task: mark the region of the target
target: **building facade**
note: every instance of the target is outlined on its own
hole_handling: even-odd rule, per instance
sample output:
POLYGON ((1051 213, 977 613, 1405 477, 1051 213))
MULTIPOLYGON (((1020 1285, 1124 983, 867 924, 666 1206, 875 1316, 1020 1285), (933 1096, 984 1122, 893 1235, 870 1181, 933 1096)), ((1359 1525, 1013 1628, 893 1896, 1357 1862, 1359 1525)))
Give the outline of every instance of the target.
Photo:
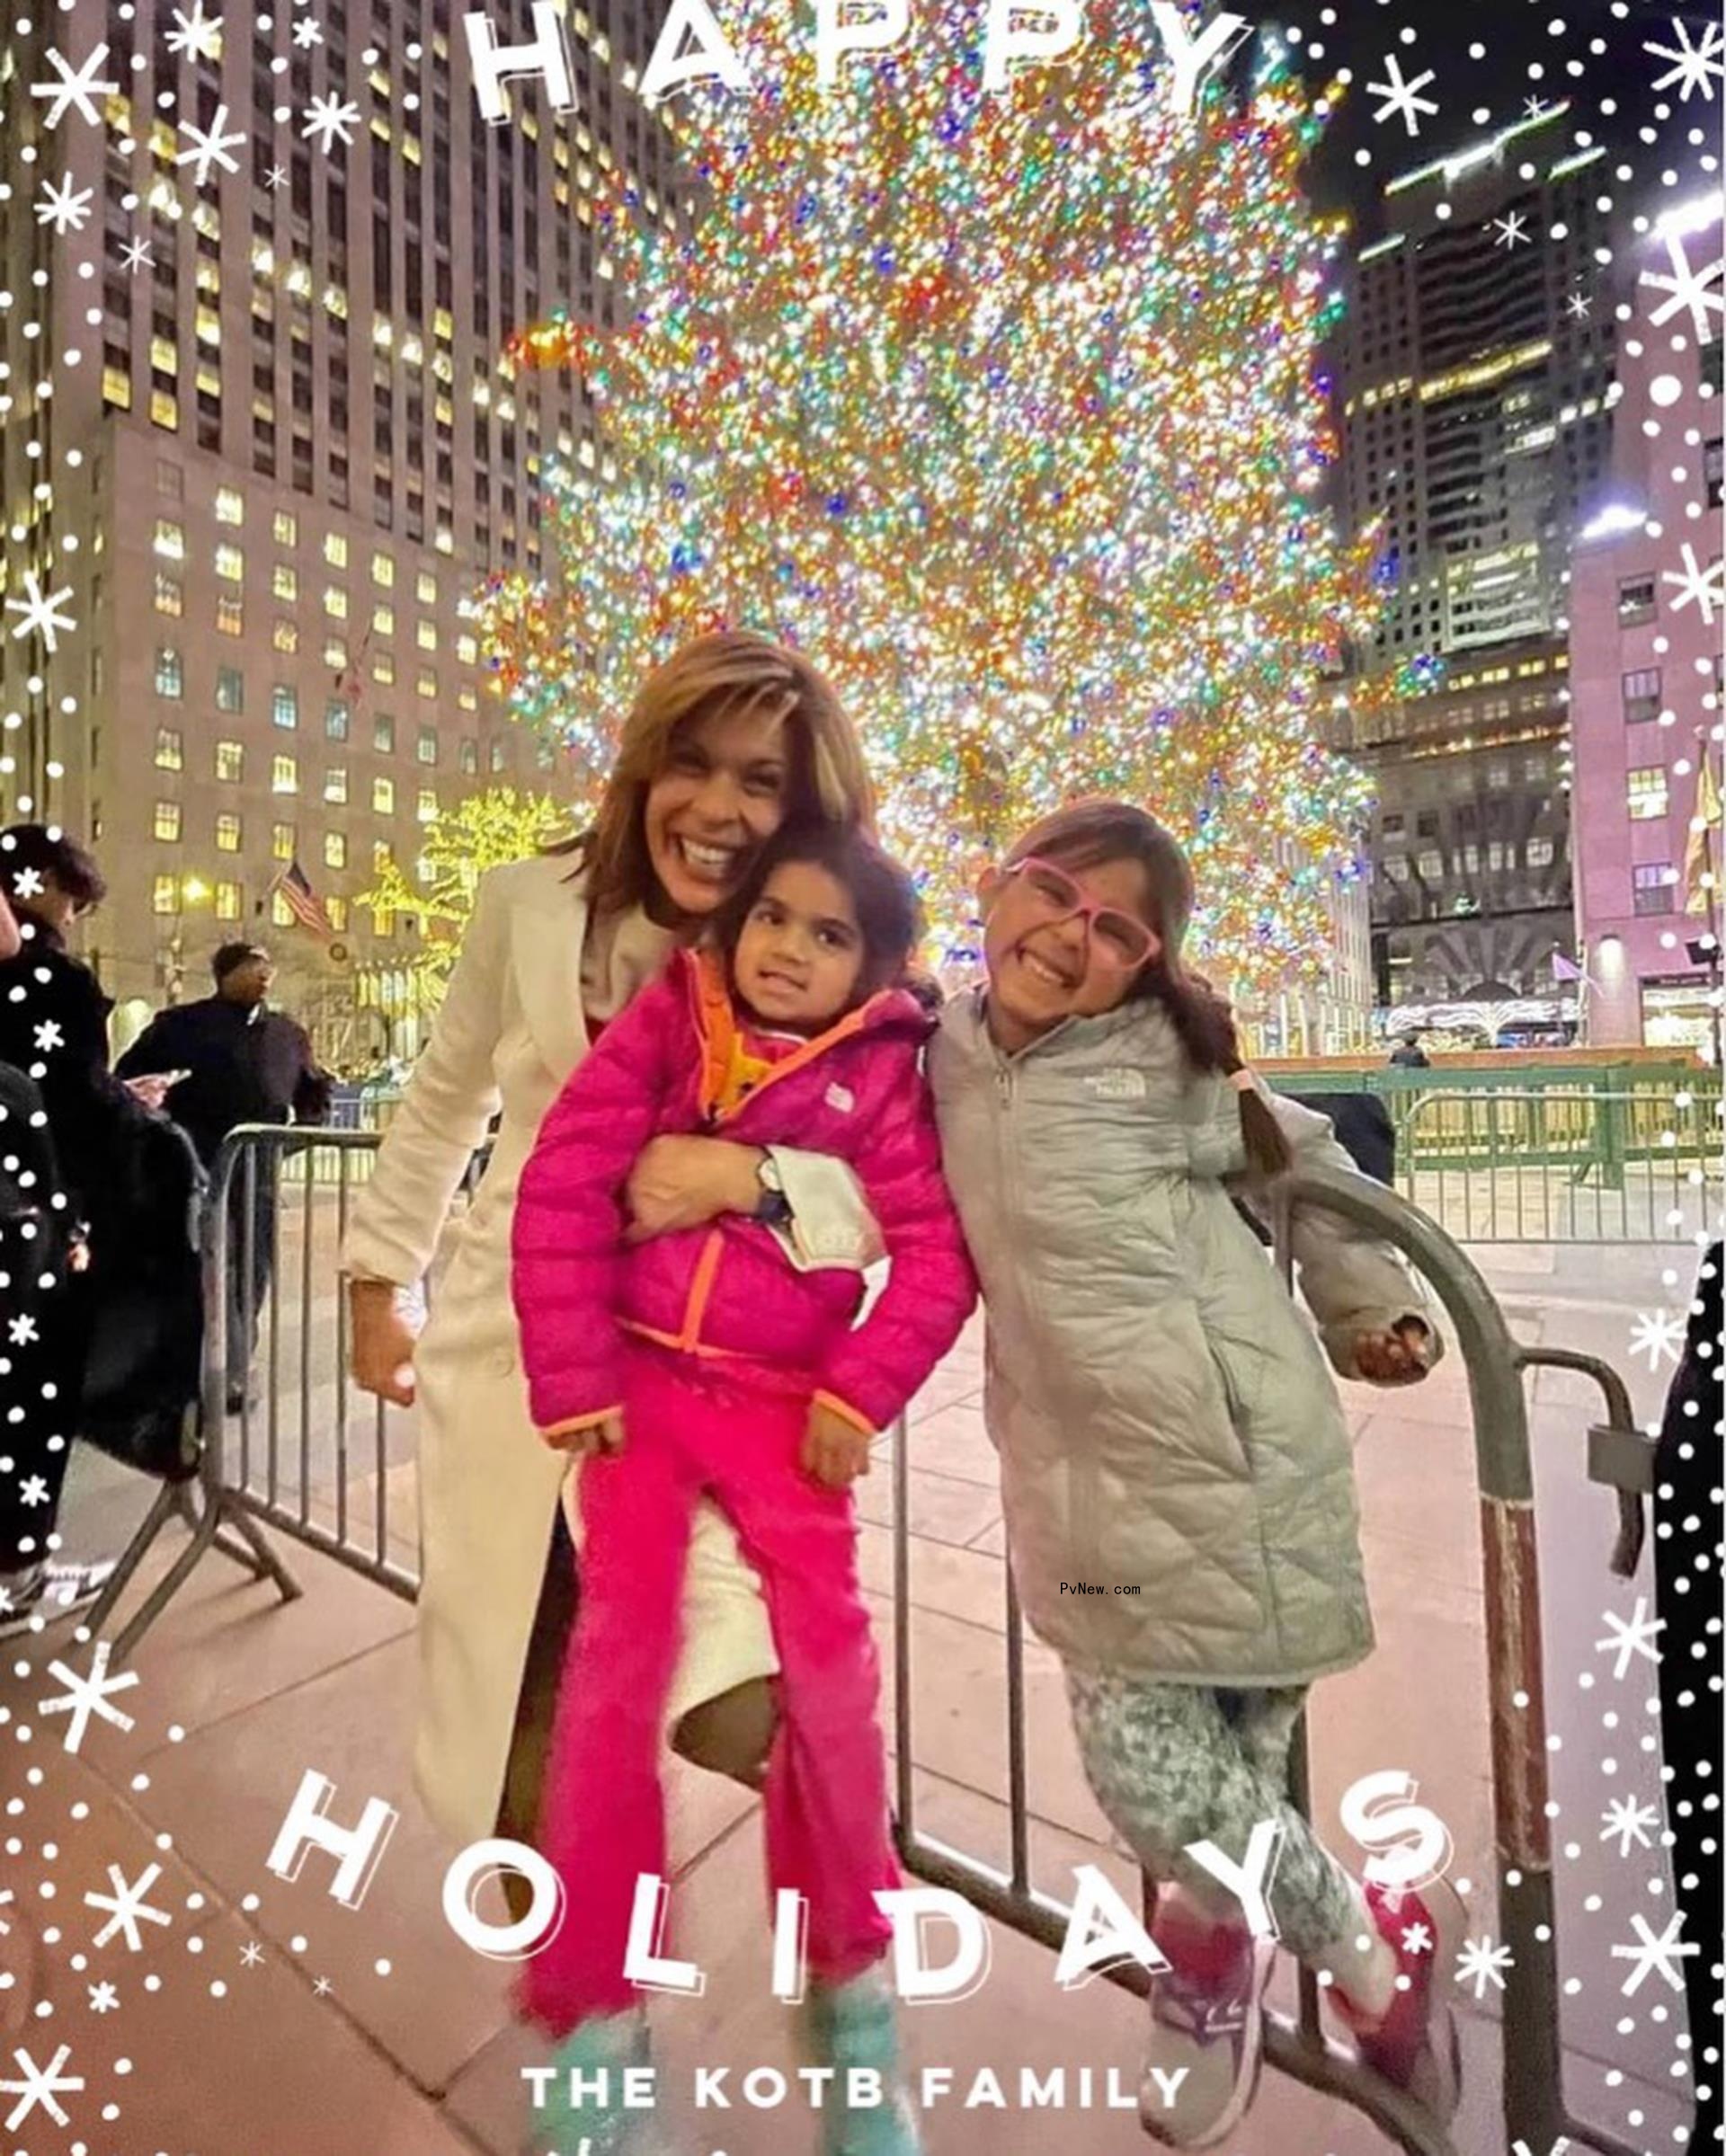
POLYGON ((1707 954, 1689 947, 1720 930, 1718 788, 1722 748, 1722 647, 1726 612, 1717 577, 1722 547, 1722 344, 1720 337, 1672 336, 1650 325, 1644 274, 1671 275, 1668 240, 1677 235, 1693 262, 1719 259, 1722 200, 1719 194, 1671 210, 1633 244, 1626 267, 1637 324, 1624 342, 1620 377, 1624 394, 1611 474, 1576 549, 1570 639, 1575 756, 1576 936, 1587 974, 1586 1032, 1592 1042, 1713 1046, 1710 996, 1719 980, 1707 954), (1708 830, 1697 830, 1704 759, 1717 784, 1708 830), (1698 590, 1690 567, 1715 581, 1698 590))
POLYGON ((1548 991, 1552 949, 1570 945, 1570 889, 1565 759, 1565 646, 1571 537, 1610 458, 1615 326, 1607 275, 1611 250, 1598 150, 1561 155, 1561 104, 1393 181, 1384 192, 1385 236, 1358 253, 1338 366, 1343 519, 1353 535, 1374 534, 1383 610, 1375 636, 1355 655, 1357 668, 1383 680, 1384 697, 1337 743, 1369 764, 1379 787, 1372 906, 1378 994, 1398 1003, 1548 991))
MULTIPOLYGON (((334 0, 316 19, 206 18, 147 0, 22 20, 0 35, 0 71, 15 83, 53 84, 62 65, 98 85, 85 105, 13 93, 2 159, 17 205, 60 186, 88 198, 81 228, 6 217, 0 282, 31 304, 0 312, 0 503, 5 510, 0 591, 67 588, 70 628, 0 643, 0 813, 49 816, 93 841, 113 894, 85 935, 111 992, 138 1007, 204 988, 203 958, 225 936, 268 934, 306 995, 388 1007, 423 926, 409 913, 375 924, 355 902, 387 851, 412 874, 418 831, 440 806, 487 785, 563 791, 574 777, 490 702, 466 601, 490 573, 541 568, 538 482, 549 461, 606 462, 579 379, 514 368, 503 352, 510 335, 563 304, 615 321, 618 302, 594 224, 594 193, 618 166, 636 182, 645 213, 674 226, 672 120, 634 95, 652 31, 628 0, 601 16, 566 13, 578 104, 560 115, 536 84, 517 85, 503 125, 480 117, 463 30, 447 0, 375 6, 334 0), (333 916, 336 955, 298 926, 271 885, 295 860, 333 916), (342 126, 308 133, 309 117, 343 103, 342 126)), ((491 0, 499 43, 531 40, 528 0, 491 0)), ((381 1020, 355 1043, 360 1054, 386 1046, 381 1020)))

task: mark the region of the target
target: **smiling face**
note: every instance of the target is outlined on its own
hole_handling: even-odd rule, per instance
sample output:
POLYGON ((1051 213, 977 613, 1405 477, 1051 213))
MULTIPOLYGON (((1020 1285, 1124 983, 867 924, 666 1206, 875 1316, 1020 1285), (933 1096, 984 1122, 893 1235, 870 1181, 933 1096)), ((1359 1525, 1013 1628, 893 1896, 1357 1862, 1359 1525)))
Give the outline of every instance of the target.
POLYGON ((1054 879, 1039 879, 1034 870, 992 872, 983 884, 984 951, 988 977, 986 1019, 993 1039, 1012 1052, 1070 1018, 1102 1015, 1125 1001, 1143 969, 1163 947, 1149 918, 1147 877, 1140 863, 1117 857, 1080 868, 1063 867, 1060 881, 1076 888, 1081 908, 1107 909, 1099 920, 1077 909, 1054 879), (1135 941, 1112 933, 1111 912, 1144 924, 1150 945, 1134 962, 1135 941))
POLYGON ((773 869, 739 936, 732 966, 738 993, 762 1022, 788 1031, 814 1033, 834 1021, 852 1004, 865 964, 865 944, 850 892, 829 871, 814 863, 788 861, 773 869))
POLYGON ((677 729, 663 766, 647 790, 643 815, 649 861, 669 911, 685 917, 708 915, 737 883, 755 850, 778 829, 784 813, 789 781, 789 750, 784 721, 742 714, 694 718, 677 729))

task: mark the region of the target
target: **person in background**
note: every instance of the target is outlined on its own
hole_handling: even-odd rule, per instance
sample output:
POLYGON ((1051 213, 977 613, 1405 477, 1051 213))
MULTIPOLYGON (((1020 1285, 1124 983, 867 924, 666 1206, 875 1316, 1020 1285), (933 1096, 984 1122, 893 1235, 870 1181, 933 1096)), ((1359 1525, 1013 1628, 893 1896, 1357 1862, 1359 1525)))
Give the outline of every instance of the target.
POLYGON ((0 831, 0 1108, 6 1136, 0 1155, 12 1161, 0 1189, 1 1271, 27 1250, 51 1282, 30 1312, 36 1333, 11 1359, 4 1451, 7 1465, 0 1477, 0 1633, 20 1629, 40 1612, 59 1614, 93 1600, 112 1566, 56 1564, 58 1517, 105 1255, 120 1243, 130 1208, 140 1204, 151 1109, 110 1069, 107 1023, 111 1004, 90 969, 67 950, 66 932, 102 901, 106 886, 95 861, 79 843, 52 827, 25 823, 0 831))
POLYGON ((1420 1043, 1419 1034, 1410 1034, 1398 1038, 1388 1059, 1391 1067, 1423 1069, 1430 1068, 1430 1060, 1420 1043))
MULTIPOLYGON (((219 947, 213 955, 214 993, 206 998, 162 1010, 125 1053, 118 1068, 122 1078, 167 1079, 167 1111, 191 1139, 207 1169, 212 1167, 227 1133, 243 1124, 324 1123, 329 1113, 334 1081, 317 1064, 306 1029, 266 1003, 275 971, 268 950, 254 943, 232 942, 219 947)), ((234 1414, 244 1406, 261 1308, 270 1278, 275 1223, 275 1175, 265 1162, 254 1178, 248 1262, 244 1176, 236 1172, 229 1203, 230 1256, 227 1315, 227 1407, 234 1414)))

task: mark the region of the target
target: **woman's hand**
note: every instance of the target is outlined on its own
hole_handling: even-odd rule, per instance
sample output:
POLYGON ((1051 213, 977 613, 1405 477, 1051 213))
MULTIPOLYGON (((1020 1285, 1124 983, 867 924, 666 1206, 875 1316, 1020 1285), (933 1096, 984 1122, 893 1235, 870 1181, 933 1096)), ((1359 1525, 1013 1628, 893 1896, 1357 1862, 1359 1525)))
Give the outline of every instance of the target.
POLYGON ((625 1446, 625 1426, 621 1409, 613 1410, 576 1427, 551 1432, 541 1432, 542 1442, 554 1451, 561 1451, 580 1461, 592 1456, 621 1454, 625 1446))
POLYGON ((803 1470, 829 1489, 843 1490, 870 1469, 871 1436, 819 1401, 812 1403, 800 1461, 803 1470))
POLYGON ((396 1406, 410 1406, 414 1403, 415 1391, 412 1364, 416 1341, 416 1333, 400 1307, 400 1291, 393 1282, 355 1279, 348 1282, 351 1341, 350 1365, 355 1381, 359 1388, 396 1406))
POLYGON ((637 1157, 626 1188, 626 1204, 631 1217, 626 1238, 632 1242, 704 1224, 724 1213, 752 1214, 762 1194, 757 1173, 764 1155, 761 1149, 703 1136, 662 1136, 652 1140, 637 1157))
POLYGON ((1419 1318, 1407 1318, 1394 1326, 1379 1332, 1360 1334, 1357 1338, 1355 1354, 1357 1374, 1366 1381, 1385 1386, 1409 1385, 1426 1378, 1431 1366, 1432 1340, 1428 1326, 1419 1318))

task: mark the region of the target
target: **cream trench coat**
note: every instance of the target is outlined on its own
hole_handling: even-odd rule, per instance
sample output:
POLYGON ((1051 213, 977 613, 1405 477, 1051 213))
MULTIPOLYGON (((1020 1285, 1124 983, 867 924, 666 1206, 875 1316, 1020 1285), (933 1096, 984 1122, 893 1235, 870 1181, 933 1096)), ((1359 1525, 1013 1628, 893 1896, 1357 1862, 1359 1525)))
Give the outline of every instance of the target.
MULTIPOLYGON (((519 1177, 543 1117, 588 1046, 580 971, 587 917, 580 876, 555 856, 510 864, 482 875, 461 952, 431 1037, 351 1214, 342 1261, 350 1275, 412 1285, 426 1273, 458 1184, 494 1113, 503 1113, 490 1162, 471 1209, 455 1229, 453 1252, 415 1355, 422 1583, 417 1615, 420 1686, 414 1760, 415 1785, 432 1820, 465 1844, 494 1832, 525 1661, 567 1461, 541 1442, 529 1418, 510 1285, 512 1219, 519 1177)), ((672 1713, 778 1667, 761 1590, 723 1515, 705 1502, 698 1516, 685 1588, 685 1649, 673 1690, 672 1713)), ((855 1182, 837 1162, 775 1151, 798 1228, 794 1264, 856 1264, 868 1230, 855 1182)))

